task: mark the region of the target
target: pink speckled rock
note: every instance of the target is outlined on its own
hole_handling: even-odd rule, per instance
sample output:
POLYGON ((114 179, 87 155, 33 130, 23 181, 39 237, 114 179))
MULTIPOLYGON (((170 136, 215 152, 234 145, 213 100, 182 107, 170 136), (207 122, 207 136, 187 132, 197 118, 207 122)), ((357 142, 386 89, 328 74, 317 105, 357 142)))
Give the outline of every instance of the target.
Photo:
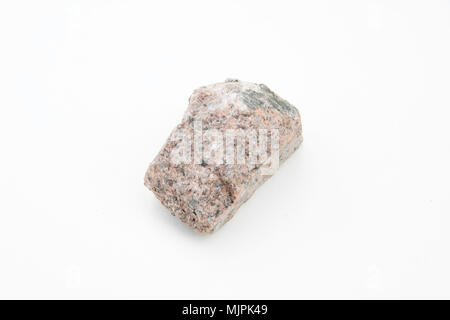
POLYGON ((189 100, 189 106, 180 124, 174 129, 165 145, 150 165, 145 176, 145 184, 170 212, 198 232, 207 233, 213 232, 230 220, 241 205, 250 198, 259 185, 267 180, 280 163, 284 161, 298 148, 302 141, 302 128, 300 116, 297 109, 274 93, 264 85, 232 80, 202 87, 194 91, 189 100), (251 142, 252 132, 258 134, 258 143, 267 147, 267 158, 261 152, 257 158, 260 164, 250 160, 255 149, 251 142), (227 139, 229 132, 238 132, 245 134, 227 139), (215 133, 215 139, 209 139, 208 131, 215 133), (178 149, 185 152, 180 162, 178 149), (238 153, 246 159, 245 163, 238 159, 238 153), (263 139, 266 132, 267 140, 263 139))

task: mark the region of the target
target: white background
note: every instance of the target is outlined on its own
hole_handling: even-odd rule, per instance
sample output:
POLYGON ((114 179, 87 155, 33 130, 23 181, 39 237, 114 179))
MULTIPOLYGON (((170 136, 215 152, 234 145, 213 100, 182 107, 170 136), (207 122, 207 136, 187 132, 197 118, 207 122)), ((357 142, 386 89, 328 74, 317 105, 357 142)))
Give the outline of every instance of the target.
POLYGON ((426 298, 450 298, 450 141, 450 1, 63 1, 1 1, 0 10, 0 298, 426 298), (299 108, 304 122, 304 144, 222 229, 212 235, 198 235, 171 215, 142 184, 145 170, 183 114, 192 89, 231 77, 265 84, 299 108))

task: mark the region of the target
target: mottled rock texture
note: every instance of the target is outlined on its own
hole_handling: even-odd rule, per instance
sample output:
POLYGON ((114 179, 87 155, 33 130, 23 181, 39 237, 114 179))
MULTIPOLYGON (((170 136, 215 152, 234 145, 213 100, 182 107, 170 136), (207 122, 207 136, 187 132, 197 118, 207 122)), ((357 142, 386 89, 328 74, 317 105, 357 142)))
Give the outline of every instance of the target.
MULTIPOLYGON (((228 80, 224 82, 202 87, 194 91, 189 100, 189 105, 180 124, 174 129, 165 145, 150 165, 145 176, 145 184, 170 212, 198 232, 207 233, 213 232, 230 220, 242 204, 249 199, 257 188, 271 176, 264 173, 262 164, 247 164, 212 163, 204 158, 195 164, 194 155, 189 163, 175 163, 171 158, 171 153, 182 141, 179 137, 187 132, 195 133, 194 126, 201 121, 202 130, 217 129, 225 135, 227 129, 257 129, 277 130, 279 138, 279 163, 283 162, 298 148, 302 141, 302 126, 299 112, 295 107, 271 91, 267 86, 235 80, 228 80)), ((244 155, 248 156, 249 147, 247 142, 244 155)), ((269 146, 269 154, 273 153, 269 146)), ((237 146, 238 139, 233 144, 237 146)), ((209 141, 204 141, 205 146, 209 141)))

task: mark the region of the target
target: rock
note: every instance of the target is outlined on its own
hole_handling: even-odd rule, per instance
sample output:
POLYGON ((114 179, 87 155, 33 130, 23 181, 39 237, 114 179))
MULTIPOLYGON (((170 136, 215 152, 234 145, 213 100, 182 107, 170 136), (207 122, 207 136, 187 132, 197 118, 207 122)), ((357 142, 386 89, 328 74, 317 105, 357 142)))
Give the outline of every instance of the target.
POLYGON ((232 80, 202 87, 194 91, 189 100, 189 105, 180 124, 173 130, 168 140, 147 170, 144 183, 170 212, 198 232, 205 233, 213 232, 230 220, 241 205, 250 198, 256 189, 272 175, 280 163, 284 162, 302 143, 302 126, 299 112, 295 107, 277 95, 264 85, 232 80))

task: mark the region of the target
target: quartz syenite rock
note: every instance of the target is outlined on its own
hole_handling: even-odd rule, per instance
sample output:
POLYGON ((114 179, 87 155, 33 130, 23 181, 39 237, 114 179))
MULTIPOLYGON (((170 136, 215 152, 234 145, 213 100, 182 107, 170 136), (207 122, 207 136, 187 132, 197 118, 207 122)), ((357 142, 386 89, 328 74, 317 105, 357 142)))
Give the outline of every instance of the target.
MULTIPOLYGON (((302 141, 302 126, 299 112, 293 105, 281 98, 264 85, 232 80, 202 87, 194 91, 189 100, 189 104, 181 123, 174 129, 165 145, 150 165, 145 176, 145 184, 170 212, 198 232, 209 233, 214 231, 231 219, 240 206, 249 199, 257 188, 271 176, 264 173, 262 164, 247 164, 211 163, 204 154, 200 162, 195 160, 195 146, 189 149, 192 153, 190 160, 182 163, 173 161, 171 154, 182 142, 183 134, 192 133, 189 141, 194 141, 198 130, 198 123, 201 123, 201 130, 218 129, 225 137, 227 129, 257 130, 262 129, 277 130, 279 139, 279 163, 283 162, 298 148, 302 141)), ((249 152, 249 142, 245 142, 245 157, 249 152)), ((232 141, 236 148, 238 140, 232 141)), ((207 146, 208 141, 200 140, 207 146)), ((269 147, 269 155, 273 154, 269 147)), ((224 149, 227 144, 223 142, 224 149)))

